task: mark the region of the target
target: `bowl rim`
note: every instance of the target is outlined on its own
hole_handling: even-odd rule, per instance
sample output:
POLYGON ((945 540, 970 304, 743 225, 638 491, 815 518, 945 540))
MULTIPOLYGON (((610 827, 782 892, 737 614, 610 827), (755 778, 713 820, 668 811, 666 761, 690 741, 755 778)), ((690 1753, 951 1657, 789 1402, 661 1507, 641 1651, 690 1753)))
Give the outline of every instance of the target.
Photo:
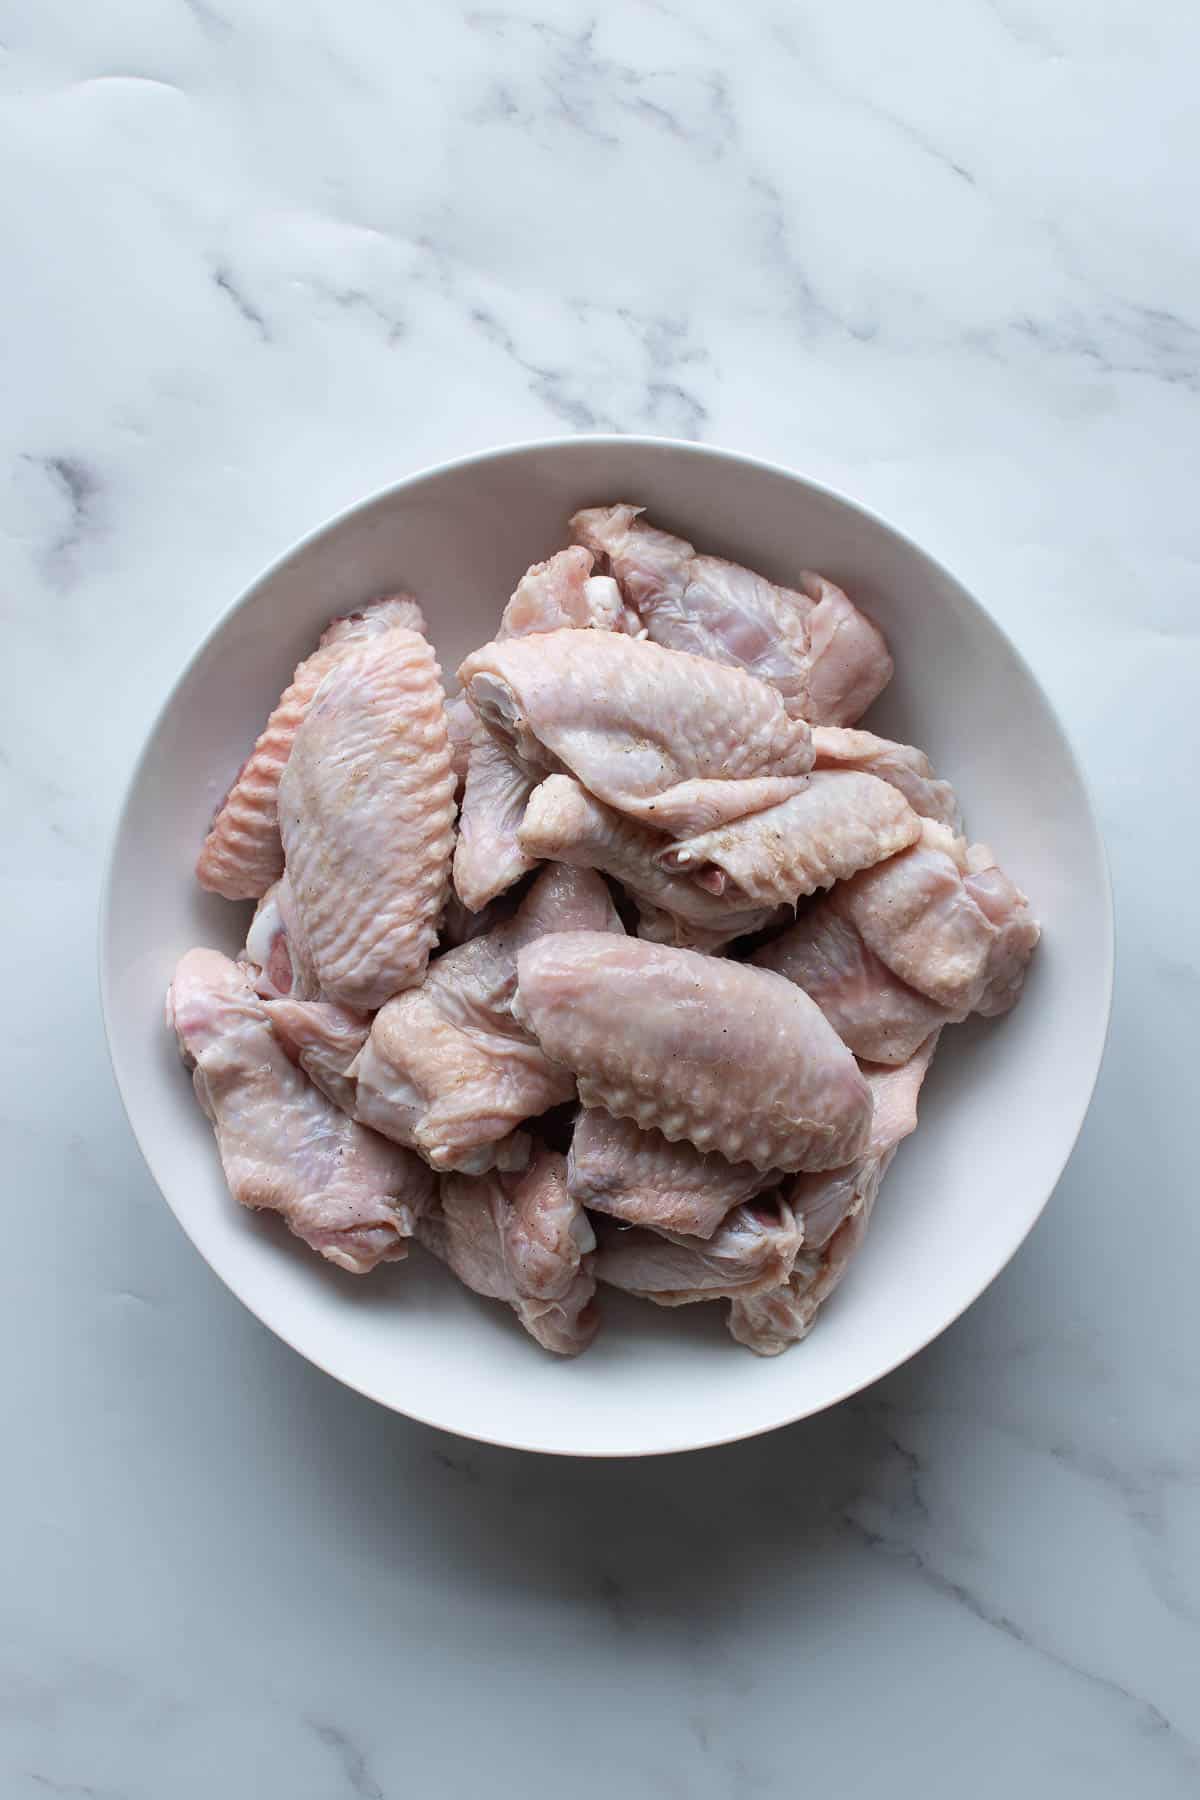
POLYGON ((960 1318, 1002 1274, 1042 1218, 1075 1149, 1094 1096, 1111 1035, 1115 958, 1114 902, 1111 869, 1090 782, 1075 743, 1045 687, 1005 624, 940 559, 874 508, 786 464, 719 445, 650 434, 626 433, 572 433, 503 442, 426 465, 326 517, 271 561, 220 612, 187 657, 149 723, 124 782, 107 841, 101 873, 97 928, 98 984, 105 1045, 122 1109, 141 1158, 178 1226, 212 1272, 257 1321, 325 1376, 394 1413, 470 1441, 536 1454, 607 1460, 683 1454, 749 1440, 832 1409, 888 1376, 929 1347, 960 1318), (250 1285, 217 1269, 189 1231, 139 1133, 114 1036, 109 939, 118 854, 131 818, 133 802, 160 730, 190 674, 233 616, 286 567, 304 557, 318 540, 385 501, 435 477, 529 453, 570 453, 580 446, 649 448, 715 462, 735 463, 794 482, 885 532, 930 564, 980 610, 1005 641, 1020 670, 1040 698, 1057 731, 1080 794, 1100 873, 1099 893, 1104 941, 1102 979, 1104 1023, 1094 1066, 1056 1171, 1023 1231, 996 1268, 918 1342, 863 1381, 852 1381, 845 1389, 813 1406, 802 1404, 771 1422, 724 1430, 694 1441, 629 1449, 572 1448, 455 1426, 373 1388, 370 1382, 335 1371, 259 1310, 250 1285))

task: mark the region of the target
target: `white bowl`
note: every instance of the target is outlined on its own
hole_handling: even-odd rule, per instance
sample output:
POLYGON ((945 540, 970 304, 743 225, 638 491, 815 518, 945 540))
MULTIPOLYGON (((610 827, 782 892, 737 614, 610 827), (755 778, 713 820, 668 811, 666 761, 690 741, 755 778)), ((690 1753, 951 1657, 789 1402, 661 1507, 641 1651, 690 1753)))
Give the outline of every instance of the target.
POLYGON ((101 992, 117 1084, 148 1165, 182 1226, 219 1277, 278 1336, 341 1381, 393 1409, 468 1437, 548 1452, 587 1455, 661 1453, 746 1437, 820 1411, 890 1371, 944 1330, 998 1274, 1031 1229, 1054 1187, 1078 1134, 1100 1065, 1111 998, 1112 923, 1105 857, 1079 768, 1044 692, 998 626, 946 571, 902 535, 853 503, 794 474, 728 452, 657 439, 577 438, 485 452, 412 477, 323 527, 276 564, 220 620, 170 693, 134 772, 113 843, 101 932, 101 992), (1020 1006, 1010 1017, 948 1031, 921 1100, 921 1123, 889 1173, 866 1247, 806 1342, 774 1360, 758 1360, 727 1337, 721 1304, 665 1311, 605 1293, 605 1323, 591 1351, 573 1362, 539 1351, 503 1306, 470 1295, 421 1252, 361 1280, 337 1272, 291 1239, 278 1221, 235 1206, 223 1185, 212 1137, 163 1021, 162 999, 177 957, 195 943, 236 950, 250 912, 202 892, 191 871, 211 813, 286 680, 330 616, 400 585, 420 597, 446 672, 488 636, 519 573, 563 543, 566 517, 580 505, 622 498, 643 502, 654 520, 783 581, 812 566, 839 582, 884 628, 896 659, 896 678, 867 722, 879 732, 922 745, 958 789, 973 836, 987 840, 1032 900, 1045 930, 1020 1006))

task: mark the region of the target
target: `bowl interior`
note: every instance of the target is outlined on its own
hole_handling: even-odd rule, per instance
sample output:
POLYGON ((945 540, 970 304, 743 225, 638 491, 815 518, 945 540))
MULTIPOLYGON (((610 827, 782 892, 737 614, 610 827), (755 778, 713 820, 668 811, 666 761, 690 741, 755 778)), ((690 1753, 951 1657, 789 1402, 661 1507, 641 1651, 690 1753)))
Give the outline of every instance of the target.
POLYGON ((993 1278, 1027 1234, 1053 1187, 1080 1127, 1102 1055, 1111 980, 1111 925, 1105 860, 1079 772, 1045 695, 997 626, 948 574, 901 535, 846 501, 785 472, 703 447, 623 439, 582 439, 488 453, 409 480, 321 530, 273 568, 218 625, 169 696, 135 772, 114 843, 101 940, 102 990, 114 1065, 129 1116, 153 1174, 184 1229, 217 1273, 270 1328, 329 1373, 391 1407, 466 1436, 571 1454, 655 1453, 748 1435, 819 1410, 890 1370, 943 1329, 993 1278), (577 506, 618 498, 641 501, 656 521, 782 580, 813 566, 843 585, 888 634, 897 676, 865 724, 923 748, 958 789, 972 835, 990 842, 1033 901, 1045 931, 1020 1007, 1007 1019, 948 1032, 922 1096, 920 1129, 894 1160, 865 1249, 807 1343, 772 1361, 758 1360, 728 1339, 718 1304, 665 1311, 606 1296, 606 1324, 590 1353, 572 1364, 551 1359, 524 1336, 506 1309, 468 1294, 421 1252, 362 1281, 339 1273, 299 1246, 274 1219, 251 1216, 228 1199, 206 1123, 163 1023, 162 999, 177 956, 197 942, 235 951, 250 913, 199 890, 191 868, 211 813, 294 666, 330 616, 397 586, 419 596, 446 672, 491 633, 503 602, 525 566, 562 545, 566 518, 577 506))

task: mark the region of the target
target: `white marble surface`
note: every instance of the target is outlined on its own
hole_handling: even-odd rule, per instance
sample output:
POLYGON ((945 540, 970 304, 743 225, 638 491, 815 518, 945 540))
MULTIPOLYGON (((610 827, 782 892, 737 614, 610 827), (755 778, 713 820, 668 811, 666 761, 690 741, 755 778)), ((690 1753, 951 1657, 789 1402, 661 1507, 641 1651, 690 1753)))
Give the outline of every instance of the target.
POLYGON ((5 1467, 0 1496, 0 1794, 121 1800, 552 1793, 719 1797, 857 1793, 1188 1797, 1200 1787, 1200 1476, 1194 1058, 1199 525, 1195 497, 1200 346, 1195 10, 1161 0, 878 1, 518 0, 498 6, 376 0, 13 0, 0 6, 4 404, 0 410, 4 983, 17 1002, 0 1050, 8 1231, 0 1312, 5 1467), (927 542, 995 611, 1041 672, 1088 762, 1113 857, 1121 948, 1112 1045, 1084 1137, 1040 1228, 984 1300, 916 1362, 838 1412, 740 1448, 637 1466, 559 1464, 445 1440, 344 1393, 264 1333, 208 1275, 155 1194, 122 1119, 103 1053, 93 966, 99 864, 128 763, 170 677, 219 609, 296 534, 363 493, 431 460, 499 440, 591 427, 695 435, 780 459, 854 492, 927 542))

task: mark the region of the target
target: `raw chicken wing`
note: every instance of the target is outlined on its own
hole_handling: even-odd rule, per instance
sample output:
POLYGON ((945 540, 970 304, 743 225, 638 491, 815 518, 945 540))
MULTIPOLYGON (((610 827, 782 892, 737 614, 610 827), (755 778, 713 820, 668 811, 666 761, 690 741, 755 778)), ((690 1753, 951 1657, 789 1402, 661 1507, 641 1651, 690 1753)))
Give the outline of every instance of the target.
POLYGON ((891 679, 893 665, 882 635, 835 585, 811 573, 801 574, 799 591, 779 586, 739 565, 696 553, 692 545, 642 521, 638 507, 623 504, 582 510, 571 520, 572 535, 595 554, 603 557, 654 642, 745 669, 778 688, 791 714, 815 724, 848 725, 858 719, 891 679))
POLYGON ((751 956, 753 965, 772 970, 797 984, 815 1001, 840 1037, 857 1056, 876 1063, 905 1064, 929 1034, 956 1017, 899 979, 867 946, 853 925, 842 915, 833 895, 819 899, 801 913, 795 924, 751 956))
POLYGON ((634 1228, 610 1228, 603 1234, 596 1260, 596 1275, 601 1281, 664 1306, 751 1295, 780 1287, 788 1280, 803 1242, 803 1228, 779 1194, 737 1207, 708 1239, 634 1228))
POLYGON ((520 1176, 446 1174, 440 1183, 440 1205, 418 1220, 418 1237, 474 1292, 509 1303, 524 1327, 544 1348, 562 1355, 575 1355, 588 1345, 598 1325, 593 1267, 595 1239, 585 1213, 566 1191, 564 1158, 542 1148, 520 1176))
POLYGON ((1010 1010, 1019 998, 1028 962, 1040 938, 1040 928, 1033 916, 1027 898, 996 864, 994 855, 989 846, 978 844, 969 846, 964 888, 998 932, 991 950, 984 989, 973 1010, 984 1016, 996 1016, 1010 1010))
POLYGON ((963 841, 933 822, 925 821, 920 842, 897 856, 859 874, 835 891, 834 904, 868 946, 900 979, 960 1019, 973 1010, 1004 1011, 1014 1003, 1039 932, 1025 898, 997 868, 983 845, 969 853, 963 841))
POLYGON ((519 844, 518 831, 535 780, 483 726, 475 720, 453 864, 454 891, 463 907, 478 912, 536 865, 519 844))
POLYGON ((390 1137, 416 1148, 435 1168, 481 1172, 512 1152, 508 1135, 525 1120, 575 1097, 572 1073, 551 1059, 512 1015, 519 950, 545 934, 575 928, 620 933, 621 927, 603 880, 593 873, 552 865, 542 872, 512 919, 433 962, 421 987, 399 995, 380 1011, 353 1071, 357 1086, 354 1115, 390 1137))
POLYGON ((607 1213, 622 1222, 708 1239, 732 1209, 780 1181, 776 1171, 763 1172, 746 1162, 732 1164, 716 1153, 703 1154, 685 1139, 671 1144, 658 1130, 643 1130, 629 1119, 616 1118, 600 1108, 584 1108, 576 1122, 567 1164, 567 1181, 571 1194, 589 1208, 607 1213))
POLYGON ((425 623, 419 606, 405 595, 378 600, 358 613, 334 620, 323 634, 318 649, 299 666, 217 813, 198 859, 196 873, 201 885, 230 899, 261 898, 284 871, 284 857, 277 816, 277 797, 280 778, 288 759, 297 730, 322 682, 344 657, 380 633, 398 626, 424 633, 425 623))
POLYGON ((614 631, 637 635, 641 623, 624 603, 618 583, 609 576, 592 576, 593 556, 581 546, 570 546, 543 562, 531 566, 516 587, 503 612, 496 635, 497 641, 567 629, 614 631))
POLYGON ((767 907, 794 903, 800 898, 894 855, 921 837, 921 820, 894 786, 863 772, 815 772, 801 790, 781 804, 659 850, 659 865, 676 873, 689 873, 712 892, 767 907))
POLYGON ((463 662, 458 677, 482 722, 532 770, 551 772, 566 767, 599 799, 647 825, 676 836, 707 829, 782 800, 801 787, 812 758, 810 734, 802 721, 789 719, 776 691, 745 673, 618 633, 563 631, 486 645, 463 662))
POLYGON ((301 725, 279 787, 280 822, 297 917, 325 997, 357 1010, 372 1010, 420 979, 434 943, 446 896, 453 839, 453 780, 438 666, 427 640, 413 632, 395 628, 345 659, 327 679, 301 725))
MULTIPOLYGON (((453 866, 454 889, 465 906, 476 911, 533 867, 536 860, 524 853, 516 835, 534 779, 482 725, 475 722, 453 866)), ((528 569, 505 607, 497 634, 498 641, 561 629, 622 629, 627 619, 616 584, 609 578, 591 578, 592 555, 581 547, 571 547, 528 569)))
POLYGON ((842 1170, 797 1177, 783 1192, 803 1231, 803 1248, 786 1282, 773 1291, 733 1298, 728 1323, 732 1336, 761 1355, 776 1355, 808 1334, 821 1306, 842 1280, 850 1261, 864 1239, 880 1185, 900 1142, 916 1128, 918 1095, 939 1039, 936 1030, 903 1067, 866 1069, 865 1074, 873 1093, 874 1111, 870 1141, 863 1156, 842 1170))
POLYGON ((935 776, 927 755, 918 749, 876 736, 870 732, 818 725, 812 733, 816 769, 856 769, 874 775, 896 787, 916 813, 945 825, 954 833, 962 832, 962 820, 957 798, 951 785, 935 776))
POLYGON ((379 1262, 403 1258, 416 1220, 430 1200, 433 1179, 418 1158, 347 1119, 294 1067, 273 1035, 264 1006, 251 989, 248 969, 211 950, 192 950, 179 962, 167 1000, 167 1023, 175 1030, 184 1061, 193 1068, 195 1092, 215 1131, 226 1181, 233 1197, 245 1206, 278 1212, 292 1232, 327 1259, 354 1273, 366 1273, 379 1262))
POLYGON ((529 1026, 548 1056, 575 1072, 581 1101, 665 1135, 765 1170, 838 1167, 863 1151, 870 1128, 871 1096, 853 1058, 808 997, 777 975, 693 952, 584 930, 546 936, 519 952, 516 1016, 529 1026))
POLYGON ((735 937, 759 931, 772 917, 771 909, 745 905, 738 896, 718 897, 688 878, 668 872, 658 861, 664 839, 598 801, 570 776, 553 775, 541 783, 529 798, 518 837, 527 855, 597 869, 619 881, 636 900, 643 920, 661 913, 669 916, 670 930, 660 939, 656 927, 638 934, 712 952, 735 937))

